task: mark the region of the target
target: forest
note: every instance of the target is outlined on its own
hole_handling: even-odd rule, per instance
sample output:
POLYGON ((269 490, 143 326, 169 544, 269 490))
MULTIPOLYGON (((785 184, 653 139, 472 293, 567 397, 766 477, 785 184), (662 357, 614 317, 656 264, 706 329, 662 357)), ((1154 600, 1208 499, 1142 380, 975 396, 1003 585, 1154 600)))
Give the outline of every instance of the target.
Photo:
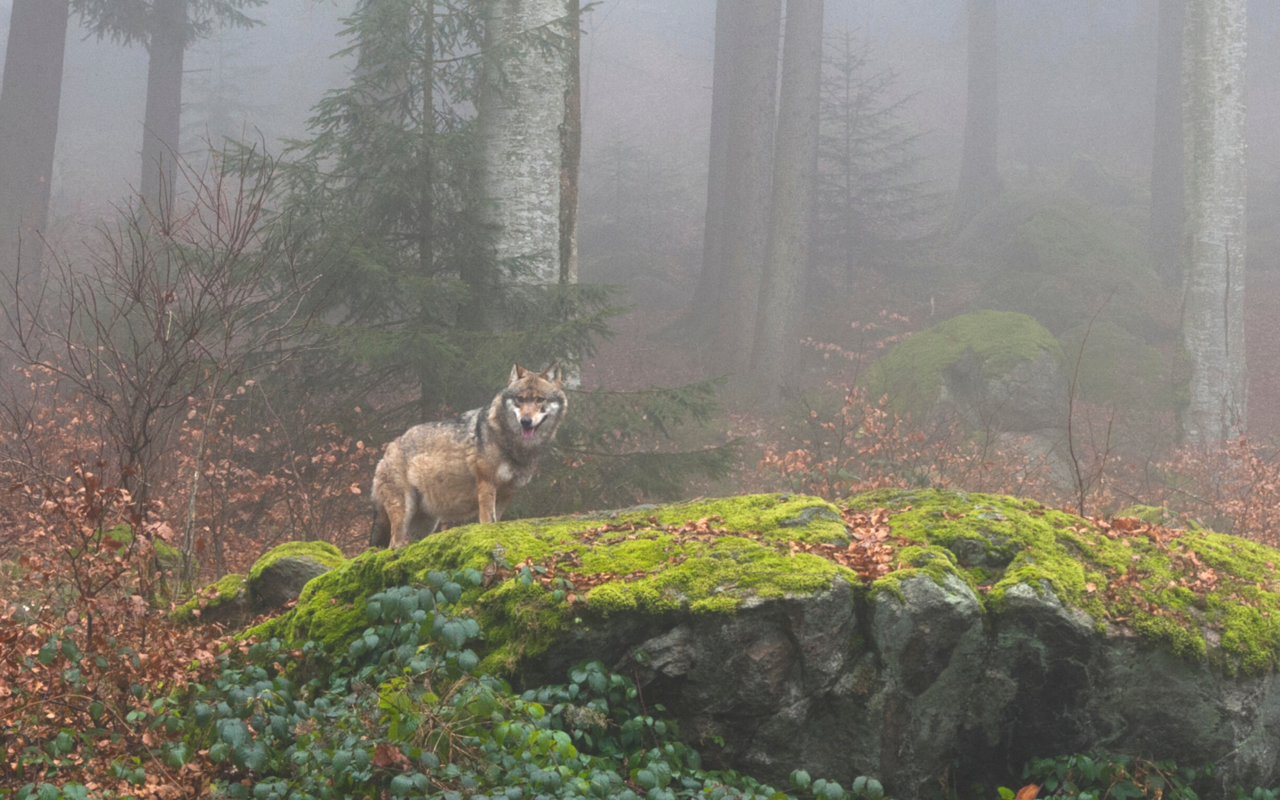
MULTIPOLYGON (((0 0, 5 45, 0 106, 0 799, 103 797, 885 797, 875 774, 839 783, 797 768, 783 789, 715 761, 646 704, 639 677, 584 663, 563 684, 529 685, 491 666, 472 602, 494 577, 463 566, 364 598, 369 630, 342 653, 198 620, 222 586, 238 586, 280 545, 318 547, 342 564, 370 550, 374 472, 387 446, 409 428, 486 406, 520 368, 564 367, 564 424, 501 519, 531 520, 738 495, 811 496, 836 505, 856 542, 868 530, 854 497, 887 490, 981 493, 1043 504, 1103 530, 1208 531, 1280 548, 1280 4, 1274 0, 280 0, 0 0)), ((941 784, 937 797, 1215 797, 1210 768, 1153 753, 1043 753, 982 785, 941 784)), ((596 578, 505 560, 497 544, 497 577, 543 591, 579 622, 596 578)), ((869 587, 886 575, 870 553, 836 561, 869 587)), ((679 541, 724 530, 705 518, 654 529, 679 541)), ((1280 789, 1250 786, 1238 795, 1273 800, 1280 789)), ((1264 634, 1280 648, 1280 617, 1264 634)))

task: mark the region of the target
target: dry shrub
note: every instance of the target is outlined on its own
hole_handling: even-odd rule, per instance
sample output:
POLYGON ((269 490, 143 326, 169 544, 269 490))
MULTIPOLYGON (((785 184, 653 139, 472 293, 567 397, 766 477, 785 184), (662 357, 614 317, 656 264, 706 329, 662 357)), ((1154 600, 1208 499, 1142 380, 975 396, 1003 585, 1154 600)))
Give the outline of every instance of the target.
POLYGON ((1160 483, 1151 486, 1143 501, 1151 505, 1164 506, 1188 521, 1280 548, 1280 449, 1256 445, 1245 436, 1216 451, 1206 451, 1196 448, 1180 448, 1161 466, 1160 483))
POLYGON ((332 422, 310 422, 307 409, 293 409, 287 422, 263 410, 270 407, 260 386, 251 380, 237 389, 241 396, 229 395, 214 405, 212 415, 199 416, 194 408, 179 436, 183 453, 194 454, 203 443, 203 457, 180 456, 175 474, 186 477, 173 487, 176 496, 185 498, 180 525, 191 530, 194 551, 210 556, 218 575, 231 571, 245 572, 260 553, 281 542, 292 540, 327 541, 352 554, 367 546, 371 515, 365 490, 381 451, 346 433, 332 422), (258 400, 256 404, 247 403, 242 395, 258 400))
POLYGON ((889 411, 886 397, 874 402, 865 399, 860 388, 846 388, 844 404, 836 415, 826 418, 816 409, 808 409, 808 431, 800 446, 785 450, 768 450, 757 467, 781 478, 791 490, 833 499, 882 488, 950 488, 1036 497, 1047 500, 1057 499, 1061 492, 1053 487, 1045 457, 1029 457, 1019 450, 1017 437, 968 436, 958 420, 938 421, 920 426, 889 411))

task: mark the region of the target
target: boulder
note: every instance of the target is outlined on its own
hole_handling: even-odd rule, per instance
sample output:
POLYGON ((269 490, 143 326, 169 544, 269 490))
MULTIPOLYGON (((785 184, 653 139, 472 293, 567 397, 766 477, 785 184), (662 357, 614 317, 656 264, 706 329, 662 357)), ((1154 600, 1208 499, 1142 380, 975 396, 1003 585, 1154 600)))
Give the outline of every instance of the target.
POLYGON ((968 429, 989 432, 1031 432, 1064 426, 1068 396, 1067 383, 1061 371, 1062 351, 1051 333, 1029 316, 1014 312, 980 311, 955 317, 918 333, 896 345, 870 369, 862 383, 872 400, 886 395, 894 412, 916 416, 958 415, 968 429))
POLYGON ((923 490, 872 492, 838 508, 812 497, 760 495, 579 518, 516 521, 457 528, 398 550, 371 552, 309 582, 295 608, 252 632, 343 647, 365 628, 364 599, 386 587, 425 582, 429 571, 483 570, 490 580, 468 598, 488 645, 481 667, 528 686, 563 681, 569 667, 590 658, 638 679, 646 705, 663 705, 710 764, 740 769, 779 784, 796 768, 845 784, 860 774, 878 777, 892 796, 909 799, 934 793, 939 782, 1014 785, 1026 759, 1099 748, 1194 766, 1213 762, 1221 787, 1275 785, 1280 775, 1280 588, 1280 550, 1205 531, 1170 530, 1137 518, 1093 522, 1014 498, 923 490))
POLYGON ((282 608, 298 598, 306 584, 314 578, 344 564, 346 560, 339 549, 328 542, 288 542, 274 548, 259 559, 250 570, 247 581, 248 592, 252 607, 259 612, 282 608))
POLYGON ((245 625, 258 613, 266 613, 283 608, 298 597, 303 588, 312 578, 346 564, 346 559, 335 546, 324 542, 288 542, 270 550, 256 561, 248 575, 230 574, 207 586, 173 611, 170 618, 179 622, 220 623, 233 628, 245 625))
POLYGON ((1004 194, 964 233, 962 247, 980 268, 983 285, 973 307, 1028 313, 1057 336, 1092 319, 1114 323, 1146 343, 1168 342, 1176 333, 1177 313, 1170 314, 1170 302, 1176 308, 1177 299, 1166 291, 1152 264, 1141 219, 1115 208, 1097 207, 1074 193, 1017 189, 1004 194))
POLYGON ((169 617, 176 622, 220 623, 230 628, 240 627, 249 622, 253 616, 247 590, 245 576, 237 573, 231 573, 209 585, 175 609, 169 617))

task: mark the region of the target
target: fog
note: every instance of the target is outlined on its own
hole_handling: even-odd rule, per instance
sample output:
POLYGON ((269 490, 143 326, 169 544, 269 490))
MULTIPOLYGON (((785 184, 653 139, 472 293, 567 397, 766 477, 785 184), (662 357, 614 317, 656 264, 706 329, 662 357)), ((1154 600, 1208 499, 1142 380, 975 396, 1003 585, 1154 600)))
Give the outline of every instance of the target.
MULTIPOLYGON (((796 414, 813 420, 882 389, 894 412, 940 426, 938 409, 989 376, 974 366, 910 380, 936 394, 920 402, 891 380, 892 352, 942 322, 989 312, 1037 325, 1029 340, 1059 359, 1039 397, 1053 412, 1028 422, 994 421, 989 397, 949 411, 969 446, 1012 447, 1022 459, 1044 459, 1057 491, 1086 495, 1073 442, 1076 408, 1095 409, 1103 440, 1088 445, 1101 470, 1120 461, 1145 478, 1200 429, 1186 419, 1210 373, 1234 375, 1230 396, 1218 401, 1226 440, 1243 433, 1246 382, 1251 437, 1280 441, 1280 239, 1280 0, 1252 0, 1240 34, 1225 47, 1187 21, 1185 42, 1248 58, 1225 62, 1216 84, 1189 68, 1174 79, 1175 104, 1228 125, 1164 164, 1197 192, 1188 219, 1157 219, 1157 31, 1168 0, 826 0, 812 147, 812 210, 777 196, 791 179, 769 160, 805 137, 776 110, 798 95, 789 87, 788 32, 766 0, 751 3, 776 30, 758 33, 754 57, 744 32, 717 40, 717 4, 711 0, 603 0, 582 16, 579 48, 581 148, 576 227, 546 222, 573 176, 552 162, 573 150, 572 85, 551 95, 564 127, 525 128, 538 114, 514 115, 497 135, 481 136, 467 122, 502 108, 466 59, 482 49, 478 29, 450 28, 430 41, 458 51, 433 64, 435 118, 422 126, 420 73, 378 72, 394 62, 370 39, 368 57, 340 32, 355 11, 392 7, 347 0, 274 0, 244 10, 261 25, 217 30, 189 45, 182 75, 180 154, 197 167, 230 138, 279 155, 299 139, 311 166, 281 163, 273 176, 290 190, 272 198, 313 228, 288 243, 323 291, 308 312, 349 336, 306 374, 317 382, 366 374, 366 384, 324 395, 323 414, 375 408, 371 441, 386 441, 407 423, 483 401, 514 359, 584 358, 580 378, 585 389, 634 390, 727 378, 706 440, 673 435, 664 441, 722 446, 743 434, 761 441, 741 463, 749 477, 766 452, 807 452, 808 440, 765 442, 765 431, 797 431, 796 414), (574 297, 576 328, 529 334, 526 351, 492 315, 516 314, 496 298, 520 268, 613 290, 574 297), (970 47, 993 71, 987 159, 977 194, 965 193, 976 95, 970 47), (540 136, 546 159, 496 150, 503 135, 522 147, 540 136), (1222 297, 1199 297, 1188 274, 1211 269, 1222 297), (511 250, 507 235, 543 234, 535 255, 511 250), (716 53, 738 53, 717 95, 716 53), (739 116, 717 128, 712 116, 717 96, 739 116), (993 48, 974 46, 979 19, 990 19, 993 48), (749 421, 715 414, 757 409, 768 417, 749 421), (1244 69, 1243 104, 1230 76, 1244 69), (1199 263, 1211 251, 1226 262, 1213 268, 1199 263), (774 252, 792 239, 804 239, 799 251, 774 252), (309 122, 325 98, 323 128, 309 122), (495 339, 479 346, 472 335, 483 328, 495 339), (757 216, 726 222, 748 205, 757 216), (1190 227, 1221 223, 1210 236, 1190 227)), ((54 248, 75 249, 134 199, 140 183, 149 54, 87 33, 74 15, 67 33, 47 236, 54 248)), ((1004 336, 979 332, 961 349, 981 361, 983 341, 1004 336)), ((506 64, 539 87, 532 56, 506 64)), ((0 41, 6 41, 12 3, 0 0, 0 41)), ((315 397, 301 379, 287 384, 309 403, 315 397)), ((401 26, 395 46, 422 46, 401 26)), ((1199 131, 1176 123, 1159 131, 1199 131)))
POLYGON ((1280 0, 0 0, 0 578, 0 782, 31 781, 18 798, 149 791, 148 796, 565 796, 782 796, 761 779, 810 797, 1015 797, 1055 794, 1169 797, 1275 797, 1280 766, 1275 729, 1280 626, 1280 0), (651 712, 674 709, 714 769, 651 712), (256 629, 252 648, 223 636, 297 601, 256 629), (636 667, 606 678, 605 665, 634 650, 636 667))
MULTIPOLYGON (((1008 4, 1001 9, 1001 159, 1017 170, 1062 166, 1074 153, 1092 156, 1120 174, 1134 178, 1149 170, 1156 0, 1101 4, 1076 0, 1008 4)), ((714 3, 677 0, 608 0, 587 14, 582 49, 585 146, 583 185, 590 186, 610 147, 636 147, 687 182, 692 203, 705 172, 714 31, 714 3)), ((302 136, 312 105, 329 89, 340 86, 353 63, 331 55, 346 44, 336 36, 353 2, 277 0, 252 13, 265 24, 252 30, 223 30, 189 49, 184 80, 184 151, 194 152, 206 131, 215 139, 241 132, 275 146, 281 138, 302 136), (232 106, 215 112, 207 101, 211 95, 225 96, 232 106)), ((73 20, 68 35, 52 203, 54 218, 91 218, 128 196, 136 178, 147 65, 146 50, 89 37, 73 20)), ((894 94, 912 98, 903 111, 917 130, 926 133, 931 172, 945 183, 955 179, 964 117, 965 20, 962 0, 839 0, 827 3, 827 32, 848 28, 870 46, 873 67, 895 71, 894 94)), ((1280 3, 1270 0, 1250 2, 1249 89, 1250 171, 1263 176, 1273 173, 1280 158, 1280 61, 1274 45, 1280 24, 1280 3)), ((0 2, 0 47, 7 36, 11 2, 0 2)))

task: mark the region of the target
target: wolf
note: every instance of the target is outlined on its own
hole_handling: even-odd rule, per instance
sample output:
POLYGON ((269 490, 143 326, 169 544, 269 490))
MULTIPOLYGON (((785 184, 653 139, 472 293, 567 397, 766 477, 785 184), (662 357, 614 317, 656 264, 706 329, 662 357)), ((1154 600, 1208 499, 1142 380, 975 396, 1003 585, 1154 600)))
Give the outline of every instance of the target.
POLYGON ((539 457, 546 451, 564 417, 567 406, 562 366, 557 362, 538 374, 515 364, 507 385, 489 404, 447 420, 416 425, 388 445, 375 470, 371 494, 376 515, 370 540, 373 547, 400 547, 434 533, 442 523, 460 523, 478 518, 480 522, 499 521, 516 488, 526 485, 535 473, 539 457))

